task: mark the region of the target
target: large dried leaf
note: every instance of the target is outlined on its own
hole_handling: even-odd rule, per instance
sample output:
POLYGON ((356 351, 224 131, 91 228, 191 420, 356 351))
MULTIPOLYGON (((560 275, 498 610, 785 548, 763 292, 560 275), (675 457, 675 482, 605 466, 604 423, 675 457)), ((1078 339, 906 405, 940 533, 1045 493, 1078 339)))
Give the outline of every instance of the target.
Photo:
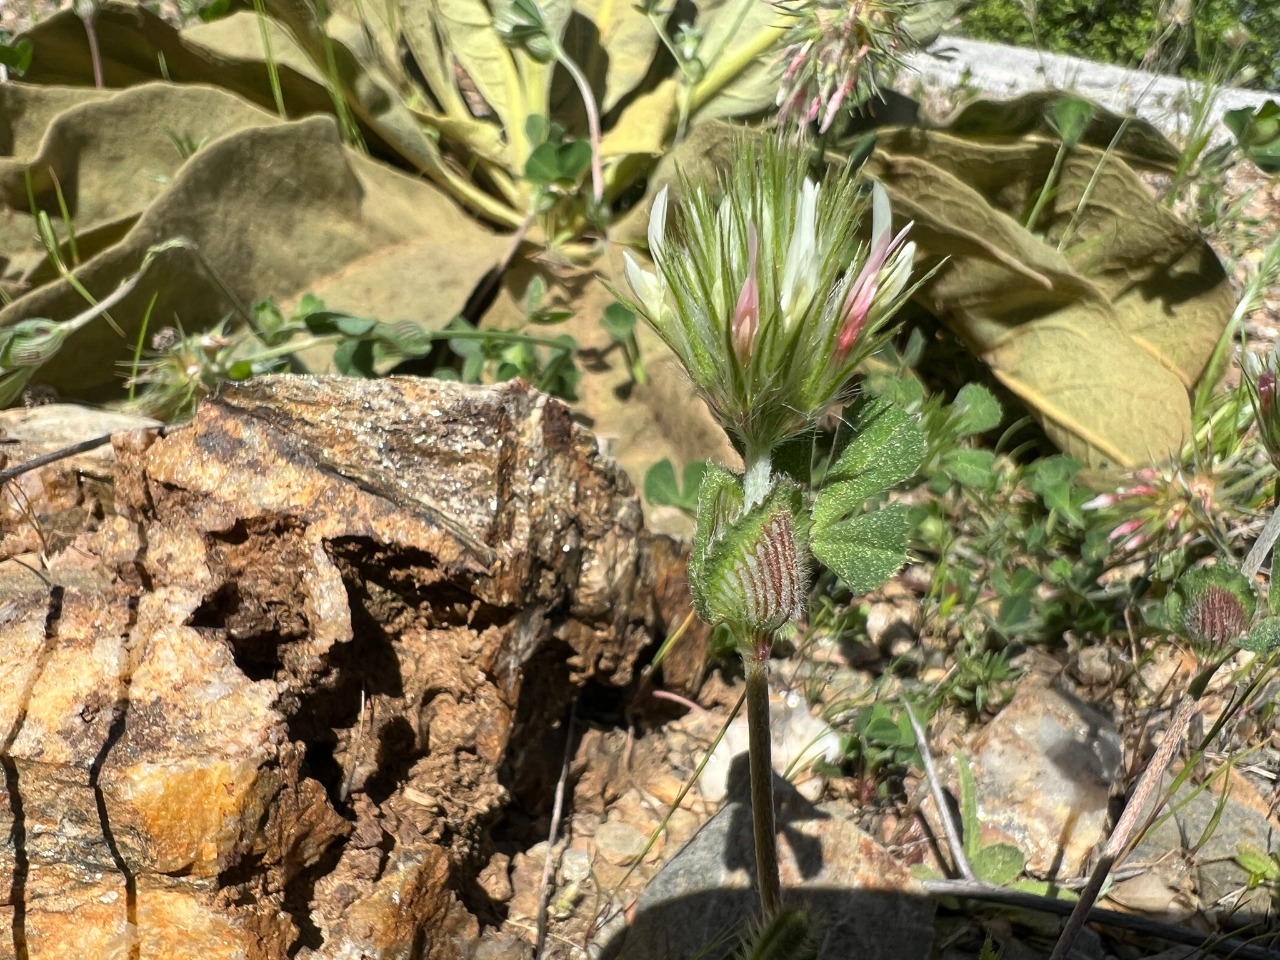
MULTIPOLYGON (((105 95, 84 90, 83 102, 53 115, 37 153, 0 160, 5 222, 15 226, 0 234, 0 262, 29 264, 11 282, 31 290, 0 311, 0 327, 31 317, 68 318, 85 309, 84 299, 34 251, 25 191, 15 202, 13 184, 26 166, 37 169, 40 205, 51 208, 55 178, 40 171, 51 167, 68 203, 83 262, 74 272, 78 282, 99 299, 136 272, 155 245, 170 244, 111 315, 120 332, 103 321, 80 329, 37 377, 71 397, 103 402, 119 395, 123 377, 117 364, 130 358, 147 310, 152 328, 179 323, 188 331, 207 328, 264 297, 283 299, 307 290, 321 290, 331 307, 365 315, 377 309, 388 319, 408 318, 433 329, 443 326, 460 310, 482 276, 501 258, 507 242, 483 229, 425 181, 400 174, 342 145, 333 118, 321 116, 288 124, 226 93, 205 87, 152 84, 105 95), (165 131, 204 143, 186 160, 165 131), (86 252, 82 236, 115 232, 108 242, 86 252)), ((28 90, 21 95, 39 106, 42 92, 28 90)))
MULTIPOLYGON (((1049 120, 1053 106, 1065 96, 1061 91, 1043 89, 1008 100, 980 99, 964 105, 947 123, 948 133, 970 138, 1020 138, 1030 134, 1053 136, 1049 120)), ((1132 166, 1172 169, 1178 162, 1181 152, 1153 125, 1142 118, 1121 116, 1100 105, 1092 104, 1092 116, 1080 139, 1080 143, 1104 149, 1110 147, 1132 166)))
POLYGON ((84 260, 101 250, 103 237, 114 243, 167 188, 185 161, 180 143, 200 144, 249 127, 277 123, 274 117, 228 93, 210 87, 145 84, 118 92, 9 84, 0 88, 0 109, 15 119, 11 154, 0 159, 0 199, 5 215, 0 224, 0 243, 4 250, 3 284, 12 295, 52 280, 57 275, 41 244, 35 220, 36 211, 47 212, 56 233, 63 237, 63 259, 72 263, 72 252, 60 206, 65 203, 71 216, 76 252, 84 260))
POLYGON ((775 105, 782 68, 775 49, 788 24, 787 16, 774 4, 757 0, 711 0, 698 5, 697 25, 704 33, 698 57, 707 69, 707 74, 698 86, 707 93, 694 102, 693 107, 697 120, 706 121, 720 118, 749 116, 775 105))
POLYGON ((430 0, 436 22, 449 52, 505 128, 517 156, 527 156, 529 150, 525 128, 525 122, 530 112, 521 75, 510 48, 495 33, 493 16, 485 0, 430 0))
POLYGON ((601 113, 608 113, 626 96, 638 87, 647 75, 659 48, 659 36, 638 5, 627 0, 574 0, 574 10, 580 16, 571 20, 565 40, 566 49, 595 85, 599 77, 603 91, 600 101, 601 113))
POLYGON ((1164 458, 1179 451, 1191 432, 1190 394, 1229 318, 1234 298, 1222 267, 1198 233, 1161 207, 1129 166, 1095 147, 1079 146, 1070 150, 1052 199, 1034 233, 1021 225, 1053 166, 1057 143, 1033 134, 1002 144, 940 132, 903 129, 882 132, 869 167, 888 187, 899 217, 914 219, 922 264, 942 264, 921 292, 925 301, 991 368, 997 378, 1019 396, 1061 448, 1091 467, 1132 466, 1164 458))

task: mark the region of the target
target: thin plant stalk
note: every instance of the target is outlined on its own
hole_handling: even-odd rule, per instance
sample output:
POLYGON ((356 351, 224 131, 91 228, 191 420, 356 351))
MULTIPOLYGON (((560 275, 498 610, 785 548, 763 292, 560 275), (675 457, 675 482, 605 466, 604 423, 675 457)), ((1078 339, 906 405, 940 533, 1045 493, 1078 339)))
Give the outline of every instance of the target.
POLYGON ((1197 699, 1187 694, 1179 701, 1167 732, 1158 749, 1145 769, 1109 839, 1056 944, 1049 960, 1066 960, 1082 928, 1087 921, 1113 866, 1126 850, 1134 830, 1147 802, 1156 790, 1164 774, 1181 744, 1197 709, 1197 699))
MULTIPOLYGON (((1213 676, 1232 654, 1226 653, 1201 669, 1175 707, 1166 735, 1145 769, 1102 851, 1099 859, 1051 955, 1050 960, 1065 960, 1097 900, 1112 868, 1128 849, 1133 832, 1148 802, 1157 789, 1174 756, 1183 743, 1186 733, 1198 710, 1199 701, 1213 676)), ((1220 726, 1216 725, 1210 736, 1215 735, 1220 726)))
POLYGON ((264 56, 268 72, 269 83, 271 88, 278 115, 283 119, 288 119, 287 113, 284 101, 278 66, 274 53, 268 28, 267 15, 264 0, 253 0, 255 14, 257 18, 261 42, 263 46, 264 56))
POLYGON ((591 151, 591 170, 593 197, 596 203, 601 203, 604 194, 601 149, 602 136, 599 112, 589 81, 581 69, 557 43, 556 48, 556 59, 570 75, 578 88, 582 98, 587 118, 591 151))
POLYGON ((767 662, 771 644, 766 640, 757 640, 756 649, 744 654, 753 830, 757 865, 757 879, 763 920, 767 923, 781 912, 781 886, 777 851, 769 713, 768 672, 767 662))
POLYGON ((86 0, 76 5, 76 11, 83 23, 86 34, 86 39, 89 50, 95 88, 100 90, 105 88, 104 74, 101 54, 96 29, 96 19, 98 11, 98 0, 86 0))

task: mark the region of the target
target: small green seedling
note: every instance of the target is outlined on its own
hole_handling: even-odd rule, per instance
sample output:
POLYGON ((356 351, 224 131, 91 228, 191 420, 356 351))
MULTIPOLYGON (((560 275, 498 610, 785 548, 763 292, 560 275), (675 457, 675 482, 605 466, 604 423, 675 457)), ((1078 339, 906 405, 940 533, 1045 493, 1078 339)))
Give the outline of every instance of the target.
POLYGON ((977 806, 977 790, 971 767, 966 757, 960 754, 957 758, 957 770, 959 783, 962 835, 965 854, 976 878, 983 882, 997 886, 1006 886, 1014 882, 1023 872, 1026 862, 1025 855, 1016 846, 1006 843, 983 844, 981 838, 981 827, 977 806))
POLYGON ((699 490, 708 467, 708 460, 693 461, 685 465, 682 476, 682 483, 677 479, 674 467, 669 459, 664 458, 651 466, 646 473, 644 480, 644 496, 653 505, 674 506, 691 516, 696 514, 699 490))

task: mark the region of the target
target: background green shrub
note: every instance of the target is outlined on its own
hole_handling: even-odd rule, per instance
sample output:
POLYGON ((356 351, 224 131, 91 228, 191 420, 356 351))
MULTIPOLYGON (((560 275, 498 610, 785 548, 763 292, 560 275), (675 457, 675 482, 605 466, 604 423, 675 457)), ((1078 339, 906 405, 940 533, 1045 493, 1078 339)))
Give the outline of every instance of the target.
POLYGON ((1231 54, 1225 39, 1235 25, 1243 25, 1252 37, 1239 54, 1238 67, 1253 75, 1245 85, 1259 89, 1280 90, 1280 4, 1267 0, 1105 0, 1087 5, 1076 0, 975 0, 960 22, 960 32, 970 37, 1035 47, 1051 52, 1073 54, 1125 66, 1142 65, 1165 73, 1198 78, 1211 77, 1216 64, 1225 63, 1231 54))

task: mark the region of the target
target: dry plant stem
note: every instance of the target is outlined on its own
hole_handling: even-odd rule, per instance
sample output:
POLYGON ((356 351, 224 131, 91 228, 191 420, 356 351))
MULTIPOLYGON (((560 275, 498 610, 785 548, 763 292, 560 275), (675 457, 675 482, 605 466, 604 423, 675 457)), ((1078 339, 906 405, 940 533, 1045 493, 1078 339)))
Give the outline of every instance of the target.
POLYGON ((96 6, 88 6, 88 12, 80 14, 86 33, 87 43, 89 48, 95 88, 100 90, 105 88, 103 68, 96 30, 96 6))
POLYGON ((1267 555, 1280 537, 1280 506, 1277 506, 1246 558, 1241 568, 1244 575, 1249 578, 1253 578, 1261 568, 1267 555))
POLYGON ((915 714, 910 704, 904 700, 904 706, 914 733, 932 795, 951 850, 956 870, 965 880, 974 881, 976 877, 967 859, 959 832, 943 792, 929 748, 926 733, 915 714))
POLYGON ((555 855, 554 850, 563 809, 563 805, 573 752, 573 728, 576 717, 577 702, 575 698, 571 706, 566 732, 566 739, 561 772, 557 785, 554 799, 548 838, 548 847, 540 883, 536 927, 535 957, 541 959, 544 954, 547 931, 547 917, 555 855))
POLYGON ((1126 849, 1134 829, 1149 799, 1154 793, 1180 745, 1197 709, 1197 699, 1184 695, 1178 703, 1165 736, 1143 773, 1103 850, 1091 876, 1068 920, 1049 960, 1066 960, 1076 938, 1086 922, 1112 867, 1126 849))
POLYGON ((0 483, 4 483, 16 477, 54 462, 92 450, 110 443, 113 435, 109 434, 79 442, 36 457, 15 466, 0 471, 0 483))
POLYGON ((776 841, 776 825, 773 793, 767 661, 770 644, 766 638, 756 642, 755 649, 744 657, 748 725, 752 815, 757 866, 757 878, 763 919, 766 923, 779 914, 781 907, 781 893, 776 841))
MULTIPOLYGON (((1275 960, 1276 953, 1266 945, 1250 943, 1232 937, 1216 937, 1190 928, 1102 908, 1094 907, 1089 914, 1089 921, 1112 929, 1132 931, 1142 935, 1198 948, 1237 960, 1275 960)), ((1064 917, 1074 908, 1074 904, 1058 899, 965 880, 922 880, 921 885, 930 896, 969 899, 1000 904, 1064 917)))

